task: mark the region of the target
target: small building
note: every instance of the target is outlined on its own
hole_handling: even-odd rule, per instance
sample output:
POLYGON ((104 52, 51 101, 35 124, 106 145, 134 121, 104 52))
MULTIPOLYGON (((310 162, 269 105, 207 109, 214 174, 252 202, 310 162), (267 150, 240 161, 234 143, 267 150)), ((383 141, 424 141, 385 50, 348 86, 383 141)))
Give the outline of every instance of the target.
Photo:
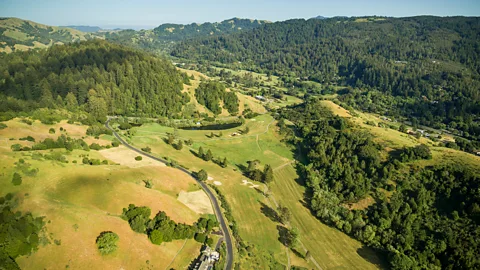
POLYGON ((475 153, 478 154, 476 155, 480 156, 480 151, 475 153))
POLYGON ((267 99, 265 97, 261 96, 257 95, 259 96, 255 96, 256 99, 262 101, 266 101, 267 99))
POLYGON ((206 246, 202 252, 200 253, 202 253, 199 259, 194 265, 193 269, 198 270, 205 270, 212 269, 215 262, 219 260, 220 254, 216 251, 211 249, 210 247, 206 246))

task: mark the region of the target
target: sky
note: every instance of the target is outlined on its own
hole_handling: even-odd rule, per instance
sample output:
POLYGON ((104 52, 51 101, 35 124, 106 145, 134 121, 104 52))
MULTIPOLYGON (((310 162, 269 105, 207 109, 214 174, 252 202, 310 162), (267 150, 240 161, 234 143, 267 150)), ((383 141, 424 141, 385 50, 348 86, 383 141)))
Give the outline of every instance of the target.
POLYGON ((103 28, 123 28, 146 29, 155 27, 163 23, 177 23, 184 24, 191 23, 216 22, 235 17, 244 18, 260 19, 272 21, 281 21, 294 18, 311 18, 319 15, 328 17, 339 16, 364 16, 371 15, 400 17, 420 15, 454 16, 458 15, 467 16, 480 16, 480 0, 334 0, 329 1, 321 0, 239 0, 235 1, 229 0, 130 0, 15 0, 0 0, 0 17, 16 17, 54 26, 67 25, 82 25, 99 26, 103 28))

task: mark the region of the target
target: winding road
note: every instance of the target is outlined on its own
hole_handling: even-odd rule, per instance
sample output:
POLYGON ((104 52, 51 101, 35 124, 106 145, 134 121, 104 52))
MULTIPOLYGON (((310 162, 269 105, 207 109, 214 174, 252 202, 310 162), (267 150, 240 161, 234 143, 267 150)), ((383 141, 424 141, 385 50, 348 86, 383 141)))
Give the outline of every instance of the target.
MULTIPOLYGON (((191 172, 186 169, 181 167, 177 167, 177 169, 187 174, 195 180, 202 188, 205 192, 209 198, 211 202, 214 209, 215 214, 220 224, 221 229, 223 233, 223 239, 226 245, 226 257, 225 270, 231 270, 233 263, 233 248, 232 239, 229 232, 227 224, 222 214, 219 202, 210 189, 204 182, 200 181, 193 176, 191 172)), ((109 123, 112 118, 108 118, 108 119, 105 123, 105 127, 112 131, 114 136, 124 145, 128 148, 140 154, 148 157, 157 161, 167 164, 167 161, 144 152, 134 147, 121 138, 114 129, 110 127, 109 123)))

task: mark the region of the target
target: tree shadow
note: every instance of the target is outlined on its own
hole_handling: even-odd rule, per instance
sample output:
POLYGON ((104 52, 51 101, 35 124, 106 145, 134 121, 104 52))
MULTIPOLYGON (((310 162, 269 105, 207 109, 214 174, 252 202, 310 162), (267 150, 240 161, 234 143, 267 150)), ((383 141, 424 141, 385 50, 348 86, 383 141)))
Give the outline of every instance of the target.
POLYGON ((284 246, 289 247, 288 238, 289 232, 287 228, 281 225, 277 225, 277 230, 279 234, 279 238, 278 239, 284 246))
POLYGON ((189 150, 190 152, 191 153, 196 157, 200 158, 199 154, 197 154, 199 153, 191 149, 189 150))
POLYGON ((236 164, 237 167, 242 173, 244 175, 246 174, 248 167, 243 164, 236 164))
POLYGON ((305 256, 305 254, 303 254, 300 252, 295 248, 290 248, 291 251, 298 257, 303 259, 307 258, 305 256))
POLYGON ((380 250, 371 248, 363 245, 361 248, 357 249, 357 254, 367 261, 377 266, 381 269, 386 269, 390 268, 388 266, 386 254, 380 250))
POLYGON ((261 207, 260 209, 263 214, 270 219, 275 222, 280 222, 280 219, 277 212, 273 209, 267 205, 261 202, 260 201, 261 207))

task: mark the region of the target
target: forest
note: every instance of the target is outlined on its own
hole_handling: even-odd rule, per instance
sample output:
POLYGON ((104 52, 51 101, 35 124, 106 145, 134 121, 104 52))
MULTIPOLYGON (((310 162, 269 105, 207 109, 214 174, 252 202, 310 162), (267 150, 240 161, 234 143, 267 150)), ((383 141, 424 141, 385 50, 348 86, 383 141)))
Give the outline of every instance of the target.
POLYGON ((158 58, 152 55, 100 40, 96 40, 59 46, 54 46, 46 50, 23 52, 8 54, 0 54, 0 112, 14 111, 13 112, 29 111, 39 108, 64 108, 72 111, 81 110, 88 112, 95 120, 104 121, 107 114, 124 115, 177 117, 181 112, 182 106, 189 101, 188 95, 181 93, 183 82, 188 81, 188 77, 174 68, 166 59, 158 58))
POLYGON ((366 22, 359 22, 359 18, 334 18, 322 20, 291 20, 264 25, 250 31, 219 36, 187 40, 179 43, 172 51, 173 56, 255 71, 261 73, 274 74, 286 79, 291 78, 314 81, 327 85, 344 86, 346 90, 339 93, 339 99, 350 105, 363 110, 393 116, 404 116, 417 119, 420 124, 440 128, 450 127, 460 130, 466 138, 477 140, 480 135, 479 114, 480 116, 480 60, 479 55, 480 19, 472 17, 451 17, 445 18, 424 16, 407 18, 378 18, 374 21, 366 22))
POLYGON ((385 159, 385 150, 373 141, 370 135, 346 119, 335 116, 315 99, 311 98, 306 104, 281 110, 279 115, 281 132, 287 136, 289 142, 297 146, 299 152, 307 156, 307 161, 298 168, 302 175, 308 190, 305 198, 314 214, 324 222, 339 229, 385 254, 392 269, 476 269, 480 267, 480 245, 477 240, 480 236, 480 196, 478 192, 480 185, 480 176, 477 172, 467 168, 444 165, 415 169, 406 163, 413 160, 431 158, 428 147, 421 145, 410 148, 397 149, 385 159), (365 209, 349 209, 345 204, 357 202, 371 195, 376 201, 365 209), (284 125, 285 119, 294 122, 295 127, 284 125))

